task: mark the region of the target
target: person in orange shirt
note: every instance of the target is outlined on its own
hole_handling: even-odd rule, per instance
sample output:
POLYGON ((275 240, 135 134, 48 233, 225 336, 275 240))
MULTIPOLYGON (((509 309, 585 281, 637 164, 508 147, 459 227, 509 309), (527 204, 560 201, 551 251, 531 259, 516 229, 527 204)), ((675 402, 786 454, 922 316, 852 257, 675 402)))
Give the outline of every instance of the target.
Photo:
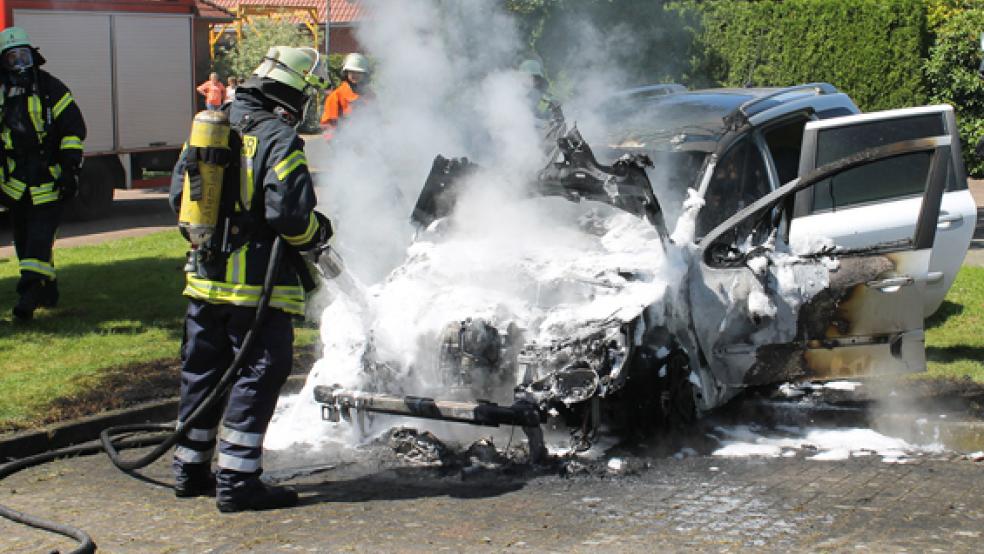
POLYGON ((217 73, 213 72, 209 75, 209 80, 203 83, 196 88, 198 93, 205 97, 206 109, 216 111, 220 109, 225 97, 225 86, 219 80, 217 73))
POLYGON ((331 139, 340 119, 350 114, 353 104, 361 97, 366 96, 365 88, 368 75, 368 61, 364 56, 358 53, 351 53, 345 58, 342 70, 343 82, 330 93, 325 101, 323 113, 320 122, 325 131, 324 138, 331 139))

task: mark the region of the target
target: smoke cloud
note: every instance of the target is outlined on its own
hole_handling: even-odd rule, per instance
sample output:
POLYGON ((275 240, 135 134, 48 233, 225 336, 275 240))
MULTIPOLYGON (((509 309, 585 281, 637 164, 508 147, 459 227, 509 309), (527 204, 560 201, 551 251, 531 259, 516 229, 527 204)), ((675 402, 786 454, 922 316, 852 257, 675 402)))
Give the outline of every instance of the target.
MULTIPOLYGON (((278 422, 279 443, 312 439, 309 421, 319 412, 310 399, 315 383, 364 388, 373 377, 362 372, 363 354, 371 339, 379 361, 391 361, 402 372, 384 386, 391 393, 441 394, 440 376, 428 373, 444 325, 470 317, 483 317, 502 330, 511 321, 538 328, 544 340, 573 332, 578 322, 602 320, 621 310, 641 310, 667 293, 666 283, 682 281, 683 263, 668 263, 659 237, 648 223, 602 205, 578 205, 559 198, 523 201, 524 187, 546 163, 529 93, 529 78, 515 69, 529 55, 512 16, 492 2, 392 1, 369 2, 374 19, 358 29, 358 39, 375 65, 370 85, 375 94, 353 110, 330 142, 312 141, 307 148, 310 163, 319 170, 318 193, 322 209, 336 224, 334 246, 367 296, 361 306, 359 299, 336 294, 321 316, 324 357, 317 363, 296 406, 278 422), (415 243, 409 216, 436 154, 452 157, 465 156, 481 165, 438 240, 426 233, 415 243), (667 277, 642 286, 628 285, 619 272, 627 268, 667 277)), ((595 110, 624 80, 603 53, 611 41, 585 22, 578 36, 571 36, 572 54, 586 62, 565 74, 577 80, 576 100, 564 107, 569 120, 585 121, 587 139, 604 134, 604 120, 595 110)), ((517 381, 507 378, 507 393, 517 381)))

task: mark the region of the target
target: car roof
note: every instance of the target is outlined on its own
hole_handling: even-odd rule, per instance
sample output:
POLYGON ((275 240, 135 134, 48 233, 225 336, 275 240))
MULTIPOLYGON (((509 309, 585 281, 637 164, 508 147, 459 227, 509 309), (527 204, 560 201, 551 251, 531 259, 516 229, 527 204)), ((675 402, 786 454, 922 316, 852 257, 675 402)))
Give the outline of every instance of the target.
MULTIPOLYGON (((678 92, 661 96, 619 97, 619 104, 604 106, 611 118, 608 142, 610 146, 652 147, 658 149, 711 151, 728 128, 727 119, 735 114, 754 105, 754 112, 760 112, 812 93, 801 87, 771 88, 720 88, 678 92)), ((831 86, 825 85, 824 93, 837 92, 831 86)))

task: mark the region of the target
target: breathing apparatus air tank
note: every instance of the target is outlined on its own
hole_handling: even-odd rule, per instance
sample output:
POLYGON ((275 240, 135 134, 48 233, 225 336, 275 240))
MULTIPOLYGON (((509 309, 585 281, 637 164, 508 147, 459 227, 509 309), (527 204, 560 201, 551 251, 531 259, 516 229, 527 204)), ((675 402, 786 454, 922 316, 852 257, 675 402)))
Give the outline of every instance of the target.
POLYGON ((191 243, 192 250, 196 251, 211 239, 217 226, 222 193, 222 187, 225 169, 230 160, 229 140, 230 136, 230 124, 226 112, 206 110, 198 113, 193 120, 186 158, 186 167, 179 216, 179 226, 191 243))

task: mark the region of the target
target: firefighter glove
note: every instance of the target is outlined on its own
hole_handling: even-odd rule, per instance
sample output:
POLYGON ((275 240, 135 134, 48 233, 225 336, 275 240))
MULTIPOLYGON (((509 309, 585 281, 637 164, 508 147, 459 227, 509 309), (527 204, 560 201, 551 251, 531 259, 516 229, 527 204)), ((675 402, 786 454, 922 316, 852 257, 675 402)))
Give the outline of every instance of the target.
POLYGON ((326 215, 316 211, 314 213, 319 225, 315 241, 314 250, 322 250, 327 247, 329 239, 333 236, 333 229, 330 221, 326 215))
POLYGON ((77 173, 67 171, 58 178, 57 185, 60 192, 60 198, 63 200, 73 200, 78 196, 79 188, 79 178, 77 173))

